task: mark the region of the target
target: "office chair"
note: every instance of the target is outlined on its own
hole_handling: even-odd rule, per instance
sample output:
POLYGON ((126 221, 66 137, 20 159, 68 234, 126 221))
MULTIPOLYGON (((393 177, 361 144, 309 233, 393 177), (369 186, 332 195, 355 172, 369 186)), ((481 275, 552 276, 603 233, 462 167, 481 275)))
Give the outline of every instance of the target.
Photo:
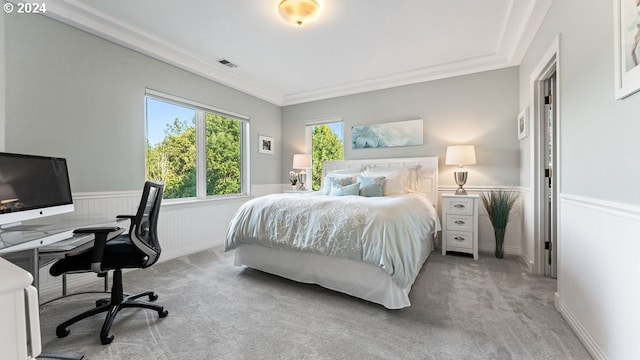
POLYGON ((97 302, 96 307, 72 318, 60 324, 56 329, 56 335, 61 338, 69 335, 69 326, 81 320, 103 312, 108 312, 100 333, 100 340, 103 345, 111 343, 115 337, 110 334, 110 329, 119 311, 125 308, 144 308, 157 311, 160 318, 168 316, 168 311, 161 306, 142 301, 135 301, 139 298, 148 296, 149 301, 155 301, 158 297, 154 292, 150 291, 128 296, 123 293, 122 276, 122 268, 145 268, 154 264, 158 259, 161 252, 161 248, 157 237, 157 221, 164 187, 163 183, 146 182, 144 188, 140 204, 136 215, 119 215, 118 218, 127 218, 131 220, 129 232, 122 234, 107 241, 108 234, 120 229, 116 227, 85 228, 76 230, 77 233, 93 233, 95 238, 93 247, 84 252, 66 257, 57 261, 50 269, 50 275, 57 276, 66 273, 91 270, 99 274, 113 270, 113 282, 109 301, 97 302))

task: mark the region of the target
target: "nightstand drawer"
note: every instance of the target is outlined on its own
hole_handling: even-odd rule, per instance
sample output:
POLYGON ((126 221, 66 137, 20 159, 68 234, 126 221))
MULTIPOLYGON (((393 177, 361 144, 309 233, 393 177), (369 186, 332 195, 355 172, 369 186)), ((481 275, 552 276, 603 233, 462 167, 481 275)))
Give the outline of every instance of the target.
POLYGON ((447 229, 451 230, 464 231, 473 232, 473 221, 474 217, 470 215, 447 215, 446 223, 447 229))
POLYGON ((446 238, 447 250, 451 250, 455 251, 457 249, 464 249, 468 250, 473 249, 473 232, 455 231, 447 231, 446 238))
POLYGON ((449 214, 458 214, 473 215, 474 211, 474 200, 470 198, 462 198, 458 199, 454 198, 449 198, 446 202, 447 207, 446 212, 449 214))

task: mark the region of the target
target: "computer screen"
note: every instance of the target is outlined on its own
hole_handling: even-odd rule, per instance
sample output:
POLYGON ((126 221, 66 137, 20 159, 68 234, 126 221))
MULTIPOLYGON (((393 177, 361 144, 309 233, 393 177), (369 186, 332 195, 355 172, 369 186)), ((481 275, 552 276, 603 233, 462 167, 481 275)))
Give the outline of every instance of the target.
POLYGON ((62 158, 19 154, 5 153, 0 152, 0 227, 4 228, 19 224, 23 221, 70 212, 74 210, 66 160, 62 158))

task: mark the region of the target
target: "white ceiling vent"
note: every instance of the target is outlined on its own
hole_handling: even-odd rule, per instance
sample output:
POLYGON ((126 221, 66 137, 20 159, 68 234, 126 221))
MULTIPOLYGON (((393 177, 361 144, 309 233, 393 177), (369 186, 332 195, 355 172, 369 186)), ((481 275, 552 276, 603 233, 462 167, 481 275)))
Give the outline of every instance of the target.
POLYGON ((217 60, 217 62, 229 68, 236 68, 239 67, 235 64, 231 62, 226 59, 222 58, 222 59, 217 60))

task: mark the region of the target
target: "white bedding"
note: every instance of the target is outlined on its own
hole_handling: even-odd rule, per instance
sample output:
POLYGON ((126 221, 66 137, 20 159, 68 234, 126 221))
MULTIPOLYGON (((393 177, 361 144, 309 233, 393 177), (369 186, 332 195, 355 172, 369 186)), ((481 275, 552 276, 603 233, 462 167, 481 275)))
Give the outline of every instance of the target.
POLYGON ((254 199, 244 204, 236 213, 228 228, 225 244, 226 252, 243 244, 258 245, 271 248, 317 254, 363 262, 379 267, 387 273, 399 288, 407 289, 412 285, 424 261, 425 248, 431 249, 431 235, 440 228, 436 210, 426 197, 416 194, 367 198, 359 196, 327 196, 317 192, 308 194, 291 193, 270 195, 254 199))

